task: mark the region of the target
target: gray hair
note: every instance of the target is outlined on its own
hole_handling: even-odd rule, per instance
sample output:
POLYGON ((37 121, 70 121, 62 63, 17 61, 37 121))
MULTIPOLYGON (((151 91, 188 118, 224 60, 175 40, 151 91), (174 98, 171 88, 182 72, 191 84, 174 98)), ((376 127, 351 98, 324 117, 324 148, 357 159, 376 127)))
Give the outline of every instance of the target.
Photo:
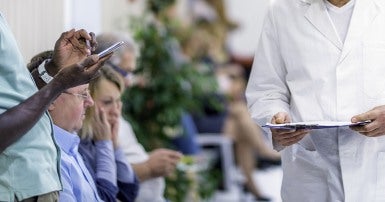
MULTIPOLYGON (((110 32, 106 33, 103 33, 98 35, 96 38, 98 45, 95 51, 95 53, 99 53, 101 52, 110 46, 120 41, 124 41, 125 42, 124 46, 125 50, 128 50, 132 52, 135 56, 135 57, 139 57, 139 53, 138 46, 130 34, 121 32, 110 32)), ((111 57, 110 62, 114 65, 118 65, 119 61, 119 51, 118 51, 111 57)))

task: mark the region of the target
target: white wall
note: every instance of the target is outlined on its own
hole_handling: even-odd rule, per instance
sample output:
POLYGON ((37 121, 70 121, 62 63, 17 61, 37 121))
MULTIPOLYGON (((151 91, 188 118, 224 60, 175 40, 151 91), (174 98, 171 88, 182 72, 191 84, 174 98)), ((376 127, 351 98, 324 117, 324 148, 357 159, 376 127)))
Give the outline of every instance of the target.
MULTIPOLYGON (((126 0, 0 0, 0 10, 7 19, 10 26, 14 33, 26 61, 27 61, 34 55, 44 50, 52 49, 56 40, 63 31, 67 31, 71 28, 84 28, 88 31, 92 31, 96 33, 113 31, 118 30, 128 30, 129 16, 138 16, 143 12, 145 5, 145 0, 137 0, 133 2, 126 0)), ((230 34, 229 43, 232 50, 235 54, 248 57, 253 56, 258 40, 263 19, 269 0, 225 0, 226 6, 229 16, 239 23, 240 27, 230 34)), ((188 0, 181 0, 183 6, 188 6, 188 0)), ((185 7, 180 12, 188 12, 189 8, 185 7)))
POLYGON ((137 16, 142 14, 145 7, 145 0, 136 0, 135 2, 131 2, 128 0, 101 0, 102 8, 101 30, 105 32, 114 31, 118 30, 121 31, 128 30, 129 26, 129 20, 131 16, 137 16))
POLYGON ((236 55, 250 57, 254 56, 254 54, 259 38, 263 22, 264 17, 266 13, 269 0, 225 0, 226 4, 226 8, 228 9, 228 14, 235 22, 239 23, 240 27, 236 30, 231 33, 229 37, 229 45, 232 52, 236 55))
POLYGON ((63 0, 0 0, 0 11, 6 19, 14 34, 17 40, 22 53, 26 62, 34 55, 44 50, 52 49, 56 40, 63 29, 64 22, 63 17, 63 0))
POLYGON ((101 4, 101 0, 65 0, 65 6, 63 9, 65 13, 64 19, 66 23, 64 27, 67 30, 74 28, 77 29, 84 29, 90 32, 98 33, 101 29, 101 15, 102 9, 101 4))

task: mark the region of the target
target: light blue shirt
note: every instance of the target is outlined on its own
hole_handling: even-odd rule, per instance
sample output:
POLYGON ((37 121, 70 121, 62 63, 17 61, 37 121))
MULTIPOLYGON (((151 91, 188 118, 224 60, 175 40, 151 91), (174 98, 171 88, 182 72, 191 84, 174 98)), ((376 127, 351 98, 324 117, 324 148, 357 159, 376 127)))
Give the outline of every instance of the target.
POLYGON ((66 131, 55 125, 54 126, 54 132, 56 140, 58 144, 61 149, 61 176, 63 187, 63 191, 60 192, 59 199, 61 201, 70 202, 74 201, 81 202, 93 202, 102 201, 99 197, 94 180, 87 169, 81 156, 78 151, 79 142, 80 142, 78 135, 70 133, 66 131))
MULTIPOLYGON (((18 140, 0 154, 0 201, 15 201, 15 195, 19 201, 34 196, 60 190, 61 186, 58 172, 59 164, 59 151, 54 142, 53 137, 51 120, 46 112, 40 119, 31 129, 18 140)), ((30 75, 27 69, 12 33, 3 17, 0 15, 0 114, 19 104, 37 92, 37 88, 30 75)), ((1 130, 0 135, 4 135, 1 130)))

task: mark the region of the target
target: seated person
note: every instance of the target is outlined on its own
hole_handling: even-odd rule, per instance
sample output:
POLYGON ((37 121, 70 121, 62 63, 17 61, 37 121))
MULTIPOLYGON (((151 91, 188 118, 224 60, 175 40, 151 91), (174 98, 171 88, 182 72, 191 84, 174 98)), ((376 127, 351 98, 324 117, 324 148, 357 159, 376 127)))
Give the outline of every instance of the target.
POLYGON ((205 114, 195 114, 194 118, 197 128, 200 133, 223 133, 234 141, 235 149, 235 156, 238 164, 245 176, 245 189, 253 195, 258 201, 269 201, 270 199, 262 195, 254 181, 253 175, 255 167, 255 152, 257 153, 258 157, 267 159, 277 164, 280 162, 280 154, 269 147, 266 143, 261 128, 254 123, 249 115, 244 96, 246 82, 244 78, 244 73, 241 67, 235 64, 230 64, 218 67, 216 70, 216 74, 219 86, 219 92, 216 96, 218 101, 224 103, 225 108, 222 110, 217 110, 207 104, 206 103, 205 114))
MULTIPOLYGON (((60 171, 63 189, 59 194, 59 201, 77 201, 81 202, 98 201, 103 201, 99 196, 95 181, 99 184, 104 184, 108 192, 110 198, 116 197, 117 192, 117 188, 112 180, 114 176, 104 176, 94 179, 88 170, 78 150, 80 140, 76 132, 81 129, 86 108, 91 107, 94 103, 88 91, 88 84, 83 84, 63 91, 51 104, 48 109, 53 121, 53 129, 56 142, 60 148, 61 152, 60 171)), ((45 84, 36 73, 39 65, 44 64, 44 59, 50 59, 52 55, 49 51, 38 55, 32 59, 30 65, 29 63, 28 68, 32 73, 33 77, 39 88, 43 88, 45 84)), ((107 168, 110 163, 107 159, 101 159, 100 162, 101 167, 107 168)))
MULTIPOLYGON (((95 102, 95 106, 87 110, 86 117, 81 131, 79 134, 81 138, 81 142, 79 147, 79 151, 83 157, 88 168, 95 179, 98 176, 105 177, 111 177, 111 180, 119 187, 118 199, 123 202, 133 202, 137 195, 139 187, 139 183, 131 165, 127 162, 118 140, 119 118, 121 114, 122 103, 120 99, 124 86, 123 79, 110 67, 103 66, 100 72, 101 76, 90 82, 90 92, 95 102), (100 158, 107 158, 115 164, 106 164, 110 167, 101 167, 100 158)), ((101 196, 104 201, 115 201, 115 198, 109 198, 101 196)), ((98 189, 103 190, 104 184, 97 184, 98 189)))
MULTIPOLYGON (((136 201, 145 202, 162 202, 166 201, 164 197, 165 182, 163 177, 168 175, 173 172, 182 155, 178 152, 167 149, 157 149, 148 154, 137 140, 135 135, 129 122, 128 122, 120 115, 119 122, 119 142, 125 154, 126 158, 131 164, 140 182, 140 188, 136 201)), ((95 52, 97 53, 119 41, 125 41, 125 48, 118 50, 107 63, 124 78, 126 87, 140 81, 134 81, 132 74, 130 72, 135 69, 137 52, 136 47, 132 38, 125 34, 119 33, 107 33, 97 36, 98 47, 95 52)))

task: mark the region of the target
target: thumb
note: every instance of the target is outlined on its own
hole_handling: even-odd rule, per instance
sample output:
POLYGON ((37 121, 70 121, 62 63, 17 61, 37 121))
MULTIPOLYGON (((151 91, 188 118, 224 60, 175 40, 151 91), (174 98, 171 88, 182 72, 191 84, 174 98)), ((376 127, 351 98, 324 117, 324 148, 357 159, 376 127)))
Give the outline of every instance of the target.
POLYGON ((79 64, 82 69, 83 67, 83 70, 87 70, 90 69, 91 66, 98 62, 98 57, 96 55, 92 55, 90 56, 89 56, 82 60, 79 64))
POLYGON ((273 116, 272 123, 278 124, 291 122, 290 118, 286 112, 280 112, 278 113, 273 116))

